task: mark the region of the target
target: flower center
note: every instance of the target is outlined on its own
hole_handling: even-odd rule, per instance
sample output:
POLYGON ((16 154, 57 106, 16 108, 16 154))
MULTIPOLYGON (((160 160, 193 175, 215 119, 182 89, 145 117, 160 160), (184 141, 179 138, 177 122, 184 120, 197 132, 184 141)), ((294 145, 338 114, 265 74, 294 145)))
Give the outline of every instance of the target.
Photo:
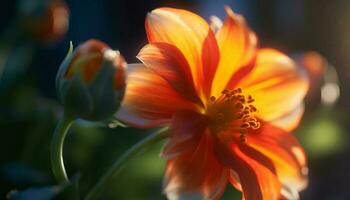
POLYGON ((240 139, 243 143, 246 140, 245 135, 250 128, 254 130, 260 128, 260 123, 255 116, 255 114, 257 111, 253 104, 254 100, 251 95, 244 95, 241 87, 233 90, 224 90, 218 98, 211 95, 208 107, 206 111, 207 116, 210 118, 209 127, 211 131, 217 133, 223 131, 231 131, 235 132, 240 133, 240 139))

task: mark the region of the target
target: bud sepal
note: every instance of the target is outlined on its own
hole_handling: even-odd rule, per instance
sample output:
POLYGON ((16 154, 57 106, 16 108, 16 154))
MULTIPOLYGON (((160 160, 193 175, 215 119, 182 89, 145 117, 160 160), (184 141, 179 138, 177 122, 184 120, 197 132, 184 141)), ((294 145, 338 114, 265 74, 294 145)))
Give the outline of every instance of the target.
MULTIPOLYGON (((59 99, 65 107, 65 111, 79 118, 87 120, 98 121, 107 119, 114 115, 119 107, 124 95, 125 87, 125 71, 126 63, 118 51, 113 51, 107 47, 101 48, 101 42, 94 40, 90 40, 77 48, 72 54, 70 51, 62 63, 58 72, 56 81, 59 99), (96 45, 96 44, 100 45, 97 52, 89 52, 92 49, 84 50, 80 50, 83 48, 90 48, 86 45, 96 45)), ((96 48, 92 50, 96 51, 96 48)))

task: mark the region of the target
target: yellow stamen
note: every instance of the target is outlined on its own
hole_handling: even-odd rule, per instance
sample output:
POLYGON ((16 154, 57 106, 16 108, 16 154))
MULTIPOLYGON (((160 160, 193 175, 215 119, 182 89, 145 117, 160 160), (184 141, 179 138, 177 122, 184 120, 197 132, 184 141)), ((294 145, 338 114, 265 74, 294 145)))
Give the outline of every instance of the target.
POLYGON ((219 132, 228 130, 233 131, 240 133, 239 138, 242 143, 246 141, 245 133, 246 134, 250 128, 254 130, 260 128, 260 123, 255 116, 255 114, 258 110, 252 103, 255 101, 251 95, 245 96, 241 88, 238 88, 233 90, 223 90, 221 95, 218 97, 211 96, 208 107, 206 113, 210 119, 210 129, 214 132, 219 132))

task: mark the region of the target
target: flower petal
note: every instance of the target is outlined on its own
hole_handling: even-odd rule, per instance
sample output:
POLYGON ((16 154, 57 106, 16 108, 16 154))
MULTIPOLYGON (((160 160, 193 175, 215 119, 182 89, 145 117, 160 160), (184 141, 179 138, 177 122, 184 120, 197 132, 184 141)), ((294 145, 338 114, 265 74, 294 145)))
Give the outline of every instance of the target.
POLYGON ((164 157, 167 159, 171 159, 175 157, 184 152, 194 151, 197 146, 202 135, 207 129, 208 119, 207 117, 196 112, 189 110, 185 110, 175 113, 171 122, 171 135, 170 139, 163 148, 162 155, 164 157))
POLYGON ((206 130, 205 132, 206 126, 205 119, 199 114, 192 112, 186 111, 178 113, 174 117, 172 127, 173 132, 170 141, 167 146, 171 145, 171 147, 165 147, 165 155, 171 155, 167 163, 164 182, 164 191, 170 200, 181 199, 196 199, 215 200, 220 198, 226 187, 228 174, 228 171, 221 166, 214 157, 211 136, 206 130), (180 147, 185 149, 179 151, 180 147), (175 142, 177 144, 171 144, 171 142, 175 142), (177 152, 177 154, 173 154, 173 152, 177 152))
POLYGON ((218 144, 215 145, 216 149, 216 156, 224 166, 231 168, 230 175, 230 181, 234 187, 242 190, 243 194, 243 199, 265 200, 278 199, 280 198, 281 185, 274 172, 273 168, 270 164, 269 160, 258 152, 251 149, 237 141, 232 141, 225 144, 218 146, 218 144))
POLYGON ((195 87, 202 100, 205 100, 209 94, 210 88, 219 58, 219 53, 218 48, 214 34, 205 20, 193 13, 185 10, 169 8, 160 8, 154 10, 148 14, 145 25, 149 43, 162 42, 172 44, 180 50, 185 57, 191 69, 195 87))
POLYGON ((214 33, 216 33, 220 30, 223 25, 223 24, 222 20, 218 17, 214 15, 212 16, 210 16, 210 27, 214 33))
POLYGON ((232 151, 235 155, 236 161, 236 165, 232 167, 236 170, 240 179, 240 183, 242 187, 243 193, 244 198, 248 200, 252 199, 261 200, 266 200, 279 199, 280 197, 281 186, 279 181, 273 172, 272 172, 267 168, 263 165, 242 152, 240 148, 236 145, 232 145, 232 151))
POLYGON ((270 123, 278 127, 282 128, 287 131, 291 131, 295 129, 299 124, 303 116, 304 112, 304 103, 301 103, 299 106, 290 112, 274 120, 269 122, 270 123))
POLYGON ((289 190, 294 190, 299 191, 305 188, 307 184, 307 175, 306 158, 304 152, 302 148, 293 134, 287 132, 282 129, 262 121, 262 125, 258 131, 254 133, 246 134, 246 138, 247 140, 246 144, 264 155, 271 160, 276 170, 276 174, 283 185, 285 187, 289 190))
POLYGON ((200 104, 200 100, 198 97, 193 84, 192 74, 191 73, 190 68, 184 56, 175 46, 165 43, 152 43, 145 46, 140 52, 137 57, 142 61, 145 65, 167 81, 177 92, 190 100, 200 104))
POLYGON ((150 128, 157 127, 162 125, 167 124, 170 122, 170 119, 166 118, 152 119, 147 119, 140 116, 136 113, 130 111, 125 108, 125 106, 121 106, 115 115, 115 118, 121 121, 129 126, 141 128, 150 128))
POLYGON ((233 187, 235 187, 237 190, 242 191, 242 187, 239 180, 239 176, 238 176, 237 172, 231 169, 230 172, 230 176, 229 181, 233 187))
POLYGON ((221 29, 217 32, 216 36, 220 52, 220 58, 219 65, 216 72, 212 87, 212 96, 218 96, 222 90, 226 89, 227 84, 239 81, 245 75, 253 69, 254 58, 256 53, 257 39, 254 33, 249 29, 244 20, 243 16, 235 14, 229 7, 224 7, 226 8, 227 16, 221 29))
POLYGON ((195 105, 177 93, 163 78, 156 74, 150 69, 141 64, 136 64, 132 65, 128 65, 128 72, 126 92, 122 104, 122 110, 124 113, 117 114, 119 120, 131 123, 133 125, 139 125, 143 127, 150 124, 157 124, 170 122, 172 116, 176 111, 186 109, 196 109, 195 105), (127 112, 128 112, 136 116, 128 116, 127 112), (140 119, 145 119, 142 121, 138 120, 140 119))
MULTIPOLYGON (((252 95, 255 100, 254 105, 259 110, 258 115, 261 118, 266 121, 271 121, 276 120, 292 112, 300 106, 308 89, 308 81, 307 77, 302 69, 298 69, 297 67, 291 59, 277 50, 269 49, 263 49, 258 52, 255 68, 237 85, 240 87, 247 93, 252 95)), ((290 120, 291 123, 295 123, 301 115, 295 115, 296 119, 294 120, 290 120)), ((230 85, 229 87, 233 88, 237 86, 230 85)))

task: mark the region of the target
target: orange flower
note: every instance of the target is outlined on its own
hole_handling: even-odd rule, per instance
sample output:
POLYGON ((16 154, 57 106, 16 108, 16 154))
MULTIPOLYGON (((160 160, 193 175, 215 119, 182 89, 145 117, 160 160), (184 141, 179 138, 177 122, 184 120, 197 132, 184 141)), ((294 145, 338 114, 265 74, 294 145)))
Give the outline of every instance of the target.
POLYGON ((302 148, 290 131, 296 127, 300 120, 304 109, 302 100, 308 88, 308 80, 289 57, 274 49, 257 49, 257 37, 246 25, 243 17, 234 13, 230 8, 226 8, 227 16, 221 27, 215 27, 217 31, 212 30, 205 20, 195 14, 185 10, 169 8, 159 8, 148 14, 146 21, 146 29, 149 42, 140 52, 138 56, 143 64, 129 65, 130 69, 126 94, 122 108, 117 115, 119 119, 137 127, 151 127, 163 125, 171 125, 171 137, 161 153, 167 160, 164 183, 164 191, 169 199, 219 199, 224 191, 228 182, 243 193, 243 199, 252 200, 266 200, 298 198, 298 192, 306 186, 307 180, 306 159, 302 148))
POLYGON ((69 25, 69 9, 67 5, 64 0, 53 0, 39 1, 35 3, 25 0, 19 0, 19 25, 22 31, 36 41, 43 43, 49 44, 57 41, 62 38, 67 33, 69 25))

